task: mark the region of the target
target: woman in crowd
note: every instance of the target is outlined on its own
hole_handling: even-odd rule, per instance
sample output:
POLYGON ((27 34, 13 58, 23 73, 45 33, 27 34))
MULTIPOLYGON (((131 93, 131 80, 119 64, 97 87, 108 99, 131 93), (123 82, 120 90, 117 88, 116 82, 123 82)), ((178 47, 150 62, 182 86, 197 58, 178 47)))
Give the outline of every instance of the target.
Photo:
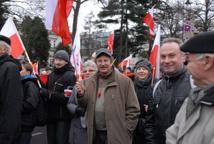
POLYGON ((37 84, 37 80, 35 76, 33 75, 32 74, 33 70, 31 64, 30 64, 27 62, 23 62, 22 65, 22 69, 20 72, 20 73, 22 80, 24 96, 23 100, 22 111, 22 127, 21 131, 22 131, 21 135, 18 141, 18 144, 30 144, 31 136, 33 130, 35 126, 35 110, 38 104, 39 100, 39 89, 37 84))
MULTIPOLYGON (((69 139, 70 144, 86 144, 87 142, 87 136, 86 138, 87 133, 86 131, 85 116, 84 118, 85 111, 84 109, 78 106, 77 99, 76 95, 77 95, 75 88, 73 88, 73 93, 71 97, 69 99, 69 103, 68 101, 67 107, 72 115, 73 115, 73 118, 71 122, 70 132, 69 139)), ((97 69, 97 67, 95 63, 91 60, 87 60, 83 65, 82 70, 82 77, 83 79, 87 79, 89 78, 96 73, 97 69)))
POLYGON ((135 64, 134 73, 135 74, 134 81, 135 90, 137 95, 140 106, 141 111, 137 127, 136 128, 133 135, 133 144, 150 144, 154 143, 153 141, 153 137, 154 131, 153 133, 154 123, 154 117, 153 115, 154 111, 154 107, 152 94, 152 90, 153 90, 151 85, 152 81, 152 70, 151 65, 147 59, 142 59, 135 64))

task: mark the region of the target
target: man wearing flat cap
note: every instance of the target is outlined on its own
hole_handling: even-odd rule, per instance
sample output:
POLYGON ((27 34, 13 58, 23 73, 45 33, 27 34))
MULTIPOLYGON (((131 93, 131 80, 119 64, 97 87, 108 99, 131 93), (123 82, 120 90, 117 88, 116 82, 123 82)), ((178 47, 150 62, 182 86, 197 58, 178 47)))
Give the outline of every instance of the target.
POLYGON ((214 143, 214 41, 213 43, 214 37, 214 32, 206 32, 197 35, 193 37, 184 44, 181 48, 182 51, 186 53, 187 68, 189 72, 192 76, 194 83, 197 87, 192 90, 182 106, 176 117, 175 123, 167 130, 166 135, 167 139, 165 143, 170 144, 210 144, 214 143))
POLYGON ((46 85, 46 88, 42 88, 40 92, 43 97, 47 99, 48 105, 47 103, 48 111, 47 132, 47 136, 48 144, 69 144, 69 132, 71 117, 71 115, 68 110, 66 106, 67 103, 69 99, 70 98, 65 95, 64 96, 64 91, 73 87, 76 81, 76 79, 74 73, 74 69, 69 60, 69 56, 67 52, 64 50, 60 50, 55 53, 54 58, 54 67, 53 71, 48 77, 48 81, 46 85))
POLYGON ((22 102, 23 94, 22 90, 20 77, 19 70, 17 63, 10 55, 11 48, 10 45, 10 40, 9 38, 2 35, 0 35, 0 143, 3 144, 15 144, 20 133, 21 127, 21 114, 22 102))
POLYGON ((101 48, 96 53, 95 61, 98 68, 98 72, 93 76, 85 81, 77 82, 76 87, 78 94, 78 98, 80 106, 86 107, 86 118, 88 138, 88 144, 132 144, 132 134, 137 124, 138 118, 140 111, 139 105, 132 81, 114 69, 112 65, 113 60, 112 56, 107 49, 101 48))

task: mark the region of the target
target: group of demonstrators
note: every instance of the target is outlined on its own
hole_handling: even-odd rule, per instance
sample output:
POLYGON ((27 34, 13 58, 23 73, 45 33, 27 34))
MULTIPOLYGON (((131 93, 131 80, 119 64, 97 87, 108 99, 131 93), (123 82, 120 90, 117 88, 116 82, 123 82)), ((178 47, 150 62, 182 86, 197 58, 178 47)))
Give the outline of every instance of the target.
POLYGON ((131 71, 133 72, 132 79, 126 76, 113 66, 114 60, 111 53, 107 49, 103 48, 96 50, 95 59, 84 62, 82 68, 82 78, 78 80, 75 76, 75 70, 69 60, 69 56, 67 52, 63 50, 57 51, 54 56, 54 66, 45 83, 40 87, 39 80, 33 73, 33 69, 31 64, 27 62, 19 62, 10 56, 10 39, 4 36, 0 36, 0 144, 30 144, 31 137, 33 129, 38 125, 38 107, 43 105, 43 113, 47 114, 44 125, 47 127, 47 136, 48 144, 188 144, 210 144, 214 142, 213 115, 214 107, 214 79, 213 75, 214 69, 214 43, 213 45, 214 32, 206 32, 193 37, 184 44, 178 38, 168 38, 163 40, 161 45, 160 52, 161 79, 154 82, 152 75, 152 66, 148 60, 143 58, 137 62, 131 71))

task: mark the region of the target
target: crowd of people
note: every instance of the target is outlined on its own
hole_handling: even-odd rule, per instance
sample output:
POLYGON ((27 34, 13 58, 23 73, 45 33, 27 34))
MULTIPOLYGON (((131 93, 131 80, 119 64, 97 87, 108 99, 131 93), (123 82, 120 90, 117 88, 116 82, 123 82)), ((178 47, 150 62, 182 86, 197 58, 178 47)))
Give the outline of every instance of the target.
POLYGON ((47 138, 48 144, 210 144, 214 143, 214 130, 213 125, 214 117, 211 112, 214 112, 214 79, 213 75, 214 69, 214 43, 212 42, 214 37, 214 32, 204 32, 193 37, 183 44, 181 40, 176 38, 167 38, 162 41, 160 51, 160 64, 161 78, 155 81, 152 75, 153 67, 147 59, 143 58, 136 62, 133 69, 127 69, 124 74, 118 70, 114 65, 114 60, 112 55, 107 49, 103 48, 96 51, 94 59, 83 62, 81 80, 75 77, 75 70, 69 60, 69 55, 66 51, 62 50, 57 51, 54 56, 53 67, 44 82, 34 75, 32 66, 29 62, 23 61, 21 63, 10 56, 11 46, 10 38, 0 35, 0 144, 30 144, 32 132, 36 126, 45 126, 47 129, 47 138))

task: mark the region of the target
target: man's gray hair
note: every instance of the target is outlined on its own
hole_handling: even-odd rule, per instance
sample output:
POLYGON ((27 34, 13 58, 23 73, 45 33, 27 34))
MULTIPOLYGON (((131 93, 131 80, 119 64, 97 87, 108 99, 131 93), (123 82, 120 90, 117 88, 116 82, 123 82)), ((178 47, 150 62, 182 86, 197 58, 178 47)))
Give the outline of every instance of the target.
POLYGON ((182 40, 178 38, 170 37, 171 38, 167 38, 163 39, 161 46, 162 45, 166 43, 172 43, 173 42, 178 44, 179 46, 179 47, 183 44, 182 40))
POLYGON ((9 46, 6 42, 2 41, 0 41, 0 47, 1 47, 5 50, 0 51, 0 55, 5 54, 9 54, 10 56, 11 50, 10 44, 9 46))
POLYGON ((94 61, 90 60, 87 60, 87 61, 83 63, 83 69, 86 67, 90 67, 88 66, 95 68, 93 69, 97 71, 97 66, 94 61))
POLYGON ((213 58, 214 58, 214 53, 197 53, 199 54, 195 54, 197 55, 197 59, 201 59, 205 57, 205 56, 209 56, 213 58))

